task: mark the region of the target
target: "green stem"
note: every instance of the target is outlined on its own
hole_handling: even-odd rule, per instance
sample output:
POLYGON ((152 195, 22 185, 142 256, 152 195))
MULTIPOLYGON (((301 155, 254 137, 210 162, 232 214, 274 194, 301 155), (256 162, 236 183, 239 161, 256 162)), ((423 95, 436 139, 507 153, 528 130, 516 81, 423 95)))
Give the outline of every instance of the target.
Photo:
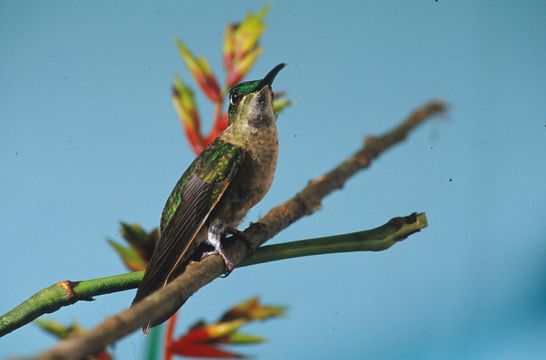
POLYGON ((161 348, 161 339, 162 337, 163 325, 162 325, 152 328, 149 334, 146 339, 146 360, 155 360, 159 359, 159 351, 161 348))
MULTIPOLYGON (((239 267, 251 265, 297 257, 332 253, 358 251, 380 251, 388 248, 412 234, 419 231, 427 226, 426 213, 415 213, 405 217, 397 217, 392 219, 384 225, 371 230, 285 243, 260 247, 252 257, 242 262, 239 267)), ((136 288, 142 279, 143 271, 138 271, 112 276, 76 282, 62 281, 39 291, 21 304, 0 317, 0 337, 32 321, 45 313, 50 313, 81 300, 90 301, 96 296, 136 288)))
POLYGON ((32 321, 45 313, 52 313, 64 306, 70 305, 80 300, 89 301, 93 300, 93 296, 131 289, 137 287, 143 276, 142 271, 76 282, 66 280, 57 283, 41 290, 16 307, 0 317, 0 337, 32 321))
POLYGON ((419 231, 427 226, 426 213, 414 214, 408 216, 394 218, 382 226, 369 230, 298 241, 260 247, 252 257, 243 261, 238 267, 253 265, 273 261, 277 261, 297 257, 345 252, 360 251, 380 251, 388 248, 412 234, 419 231))

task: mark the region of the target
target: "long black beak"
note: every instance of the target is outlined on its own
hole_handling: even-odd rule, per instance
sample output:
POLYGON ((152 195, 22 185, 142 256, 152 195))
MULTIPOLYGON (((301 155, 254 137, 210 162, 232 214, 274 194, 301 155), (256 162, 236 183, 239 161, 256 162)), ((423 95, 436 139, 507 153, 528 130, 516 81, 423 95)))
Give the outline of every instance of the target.
POLYGON ((287 65, 284 63, 280 63, 271 70, 261 81, 258 87, 259 90, 267 85, 271 86, 275 78, 281 69, 282 69, 287 65))

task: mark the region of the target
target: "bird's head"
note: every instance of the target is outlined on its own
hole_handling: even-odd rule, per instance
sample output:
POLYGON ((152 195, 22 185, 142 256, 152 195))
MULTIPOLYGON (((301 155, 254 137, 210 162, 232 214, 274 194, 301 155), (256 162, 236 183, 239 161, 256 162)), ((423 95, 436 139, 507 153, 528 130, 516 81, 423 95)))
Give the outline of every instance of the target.
POLYGON ((285 63, 281 63, 273 68, 263 79, 251 81, 243 82, 233 87, 230 91, 229 96, 228 125, 240 127, 249 127, 256 130, 265 126, 269 126, 276 120, 273 111, 273 92, 271 86, 276 76, 281 69, 285 67, 285 63))

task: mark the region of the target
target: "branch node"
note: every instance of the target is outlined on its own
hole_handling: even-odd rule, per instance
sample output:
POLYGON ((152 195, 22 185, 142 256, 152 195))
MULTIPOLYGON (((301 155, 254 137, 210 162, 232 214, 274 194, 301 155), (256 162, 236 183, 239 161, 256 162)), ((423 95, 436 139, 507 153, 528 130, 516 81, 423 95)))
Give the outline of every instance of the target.
POLYGON ((64 292, 68 301, 74 301, 76 300, 76 296, 73 289, 78 283, 79 282, 73 282, 69 280, 65 280, 57 283, 57 284, 64 292))

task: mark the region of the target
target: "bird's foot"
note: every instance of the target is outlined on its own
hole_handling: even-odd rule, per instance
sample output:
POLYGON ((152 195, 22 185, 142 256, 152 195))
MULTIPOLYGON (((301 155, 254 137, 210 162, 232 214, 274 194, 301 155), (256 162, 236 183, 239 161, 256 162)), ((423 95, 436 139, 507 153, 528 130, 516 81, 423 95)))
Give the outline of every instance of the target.
POLYGON ((220 276, 222 277, 226 277, 233 271, 234 267, 234 265, 232 261, 227 258, 227 257, 222 250, 223 249, 218 249, 212 251, 206 252, 202 254, 201 259, 203 259, 211 255, 218 254, 223 258, 226 269, 226 271, 220 276))
POLYGON ((243 241, 247 249, 247 258, 252 256, 254 254, 255 250, 254 245, 250 239, 244 232, 237 229, 233 227, 227 227, 225 232, 231 234, 233 238, 239 239, 243 241))

